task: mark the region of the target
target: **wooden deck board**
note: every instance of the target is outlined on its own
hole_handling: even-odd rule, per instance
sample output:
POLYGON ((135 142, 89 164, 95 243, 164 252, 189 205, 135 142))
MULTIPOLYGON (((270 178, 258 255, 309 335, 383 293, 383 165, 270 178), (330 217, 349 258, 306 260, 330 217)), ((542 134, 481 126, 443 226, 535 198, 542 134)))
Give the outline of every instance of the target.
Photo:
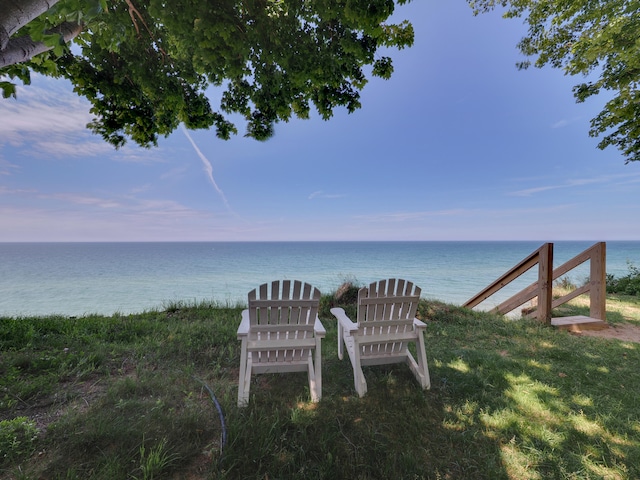
POLYGON ((608 323, 602 320, 597 319, 581 315, 576 316, 572 316, 552 318, 551 321, 551 325, 559 329, 567 330, 575 332, 578 332, 586 330, 602 330, 610 327, 608 323))

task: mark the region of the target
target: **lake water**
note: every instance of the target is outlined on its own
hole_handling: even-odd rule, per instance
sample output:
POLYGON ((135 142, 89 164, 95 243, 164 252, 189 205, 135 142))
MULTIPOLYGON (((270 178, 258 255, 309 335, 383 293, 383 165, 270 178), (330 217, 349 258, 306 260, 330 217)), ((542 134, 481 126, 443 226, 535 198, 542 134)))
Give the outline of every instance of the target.
MULTIPOLYGON (((543 242, 237 242, 159 243, 0 243, 0 316, 111 314, 116 313, 129 314, 162 307, 173 301, 216 301, 222 303, 246 302, 246 293, 262 283, 277 279, 300 279, 316 286, 324 293, 330 293, 346 280, 355 280, 359 285, 391 276, 411 280, 422 288, 422 296, 457 304, 463 303, 541 246, 543 242)), ((607 242, 607 272, 616 276, 628 275, 628 262, 640 267, 640 241, 607 242)), ((554 242, 554 265, 558 266, 589 247, 594 242, 554 242)), ((507 290, 484 303, 482 308, 490 308, 537 279, 537 271, 532 269, 507 290)), ((579 285, 588 275, 588 263, 568 276, 579 285)))

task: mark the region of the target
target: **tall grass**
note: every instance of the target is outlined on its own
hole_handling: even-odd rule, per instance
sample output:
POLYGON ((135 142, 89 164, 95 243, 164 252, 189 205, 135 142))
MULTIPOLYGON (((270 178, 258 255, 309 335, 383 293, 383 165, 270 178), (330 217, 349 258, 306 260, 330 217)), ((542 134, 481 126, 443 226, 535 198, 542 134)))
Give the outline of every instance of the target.
POLYGON ((633 343, 573 336, 527 320, 516 321, 435 302, 421 302, 419 313, 428 323, 426 338, 432 385, 429 391, 421 390, 406 365, 366 367, 369 390, 364 398, 356 396, 350 362, 337 360, 337 328, 327 309, 341 302, 330 295, 322 298, 321 318, 328 332, 323 344, 323 401, 311 404, 305 373, 256 376, 248 408, 236 407, 239 346, 236 336, 241 307, 203 304, 174 304, 137 315, 104 317, 0 319, 0 419, 6 423, 23 416, 33 422, 37 435, 31 438, 28 448, 0 458, 1 478, 92 479, 161 478, 256 479, 293 478, 416 479, 640 479, 640 414, 636 404, 640 391, 640 347, 633 343), (223 407, 227 444, 222 446, 222 426, 211 392, 223 407))

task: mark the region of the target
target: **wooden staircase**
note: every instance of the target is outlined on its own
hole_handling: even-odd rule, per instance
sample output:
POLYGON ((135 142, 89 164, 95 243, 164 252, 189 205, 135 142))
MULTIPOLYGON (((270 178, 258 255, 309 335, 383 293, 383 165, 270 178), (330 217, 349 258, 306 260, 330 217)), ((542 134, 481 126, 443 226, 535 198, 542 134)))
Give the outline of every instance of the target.
POLYGON ((599 330, 608 328, 606 321, 606 242, 599 242, 553 270, 553 243, 546 243, 465 303, 464 307, 473 308, 537 265, 538 269, 538 280, 503 302, 492 310, 497 313, 506 314, 531 301, 537 300, 537 305, 522 316, 535 318, 557 328, 577 332, 585 330, 599 330), (553 281, 587 261, 590 261, 590 277, 586 284, 557 299, 552 298, 553 281), (590 298, 590 311, 588 316, 551 317, 552 310, 580 295, 588 293, 590 298))

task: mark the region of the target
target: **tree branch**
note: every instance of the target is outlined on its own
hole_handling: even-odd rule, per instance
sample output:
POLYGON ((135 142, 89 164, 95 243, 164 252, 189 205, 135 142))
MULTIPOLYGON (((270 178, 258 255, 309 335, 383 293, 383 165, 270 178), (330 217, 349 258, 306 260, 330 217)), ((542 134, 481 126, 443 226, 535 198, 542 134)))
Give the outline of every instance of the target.
POLYGON ((11 35, 34 19, 54 6, 60 0, 0 0, 0 52, 5 50, 9 44, 11 35))
MULTIPOLYGON (((0 68, 27 61, 37 55, 52 49, 52 47, 46 45, 42 42, 35 42, 28 36, 10 39, 5 49, 0 50, 0 68)), ((82 25, 70 22, 65 22, 57 27, 46 32, 48 34, 61 34, 65 43, 76 37, 82 30, 82 25)))

